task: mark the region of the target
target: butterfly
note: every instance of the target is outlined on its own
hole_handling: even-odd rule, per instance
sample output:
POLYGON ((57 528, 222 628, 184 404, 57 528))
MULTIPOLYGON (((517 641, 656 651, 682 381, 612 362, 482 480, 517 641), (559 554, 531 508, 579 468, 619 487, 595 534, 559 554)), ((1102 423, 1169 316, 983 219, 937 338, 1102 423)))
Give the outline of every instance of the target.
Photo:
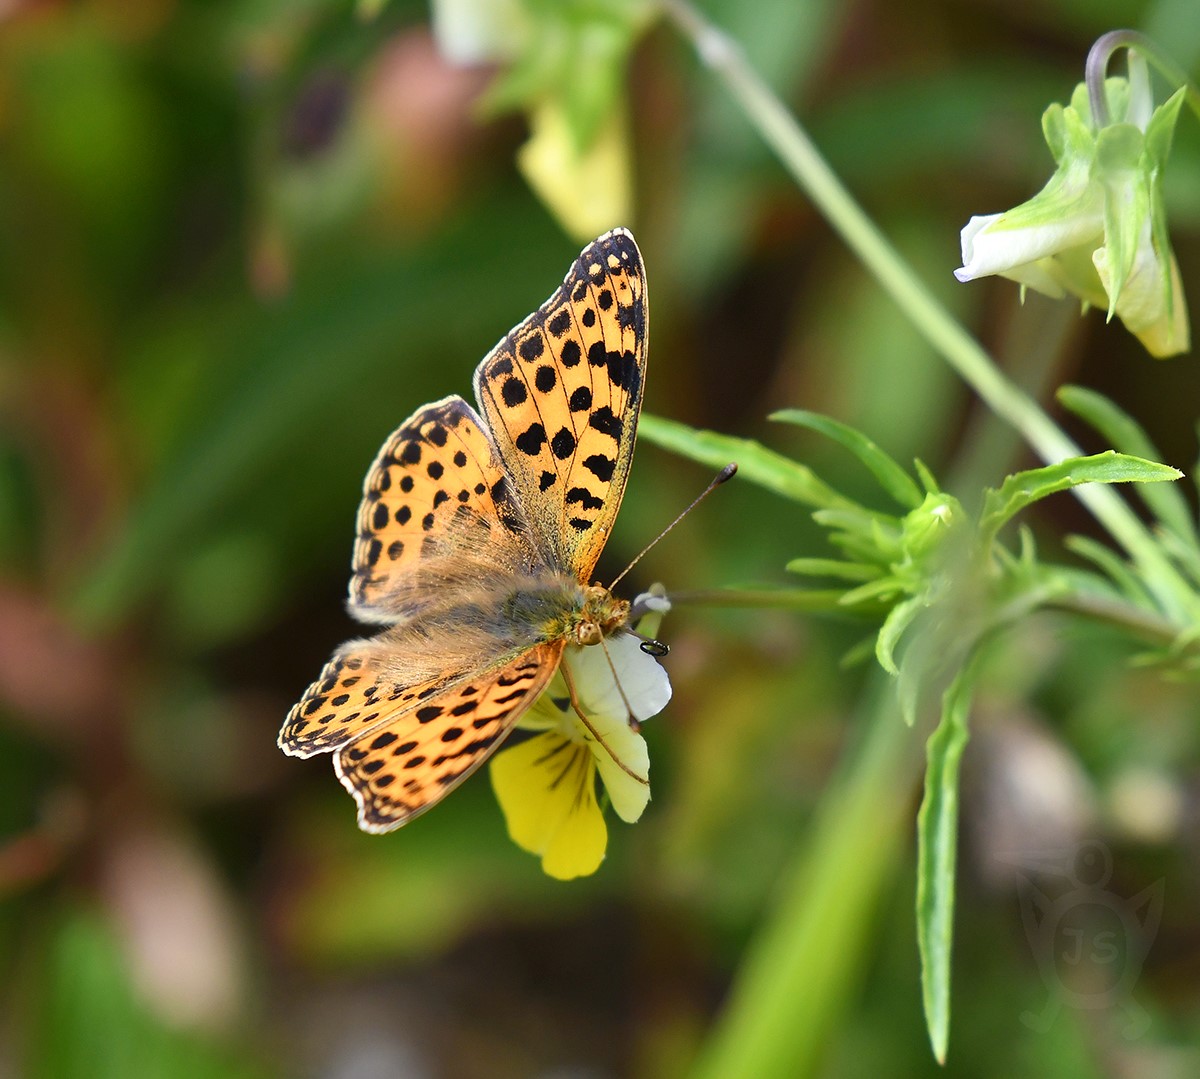
POLYGON ((473 375, 478 412, 459 396, 449 396, 417 410, 385 442, 364 481, 349 589, 349 610, 358 620, 386 627, 374 637, 346 642, 288 714, 277 744, 292 757, 332 753, 337 776, 357 801, 359 827, 369 832, 390 832, 435 804, 491 756, 554 676, 568 647, 594 645, 626 626, 630 605, 590 578, 616 518, 630 469, 644 384, 647 338, 646 280, 641 255, 629 231, 616 228, 585 247, 559 287, 539 309, 510 331, 482 361, 473 375))

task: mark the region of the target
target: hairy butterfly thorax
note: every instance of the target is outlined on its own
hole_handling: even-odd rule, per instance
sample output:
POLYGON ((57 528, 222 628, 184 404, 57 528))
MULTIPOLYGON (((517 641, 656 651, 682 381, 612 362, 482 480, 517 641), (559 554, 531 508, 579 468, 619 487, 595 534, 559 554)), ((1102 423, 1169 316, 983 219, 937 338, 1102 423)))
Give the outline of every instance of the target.
POLYGON ((615 597, 608 588, 595 584, 584 589, 584 603, 576 618, 572 627, 573 642, 582 645, 595 645, 627 624, 630 606, 629 602, 615 597))

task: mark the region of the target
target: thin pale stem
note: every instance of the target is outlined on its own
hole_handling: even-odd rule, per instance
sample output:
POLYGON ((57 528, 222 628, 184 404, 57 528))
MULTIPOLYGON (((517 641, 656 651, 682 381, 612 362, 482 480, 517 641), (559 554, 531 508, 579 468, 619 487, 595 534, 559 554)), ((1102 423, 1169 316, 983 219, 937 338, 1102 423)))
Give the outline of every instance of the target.
POLYGON ((1085 78, 1093 120, 1097 127, 1104 127, 1111 121, 1104 86, 1108 68, 1114 54, 1122 48, 1136 51, 1172 85, 1185 88, 1187 102, 1194 113, 1200 119, 1200 90, 1190 80, 1186 72, 1161 51, 1152 40, 1133 30, 1121 29, 1104 34, 1093 44, 1086 61, 1085 78))
MULTIPOLYGON (((844 188, 798 123, 745 60, 735 43, 701 16, 686 0, 660 0, 663 10, 691 41, 703 63, 722 80, 753 126, 774 151, 802 189, 925 338, 996 413, 1017 429, 1047 464, 1082 455, 1082 451, 1034 400, 1007 379, 975 340, 948 314, 844 188)), ((1085 484, 1072 490, 1139 566, 1158 603, 1173 620, 1189 627, 1200 622, 1200 598, 1193 593, 1129 506, 1109 487, 1085 484)))

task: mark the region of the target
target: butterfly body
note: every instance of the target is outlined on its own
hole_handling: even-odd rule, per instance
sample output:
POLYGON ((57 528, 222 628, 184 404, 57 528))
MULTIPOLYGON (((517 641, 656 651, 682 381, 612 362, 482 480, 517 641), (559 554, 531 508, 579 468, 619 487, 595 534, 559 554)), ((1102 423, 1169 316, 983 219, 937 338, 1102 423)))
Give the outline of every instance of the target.
POLYGON ((359 823, 368 831, 389 831, 430 807, 487 758, 550 681, 568 648, 595 644, 625 628, 630 605, 590 579, 619 507, 632 456, 645 367, 646 317, 644 269, 630 233, 617 229, 585 247, 561 286, 540 309, 506 335, 477 367, 474 382, 479 412, 457 395, 420 408, 386 440, 365 479, 350 585, 350 611, 361 620, 385 627, 374 637, 345 643, 285 720, 278 744, 292 756, 334 751, 336 772, 359 803, 359 823))

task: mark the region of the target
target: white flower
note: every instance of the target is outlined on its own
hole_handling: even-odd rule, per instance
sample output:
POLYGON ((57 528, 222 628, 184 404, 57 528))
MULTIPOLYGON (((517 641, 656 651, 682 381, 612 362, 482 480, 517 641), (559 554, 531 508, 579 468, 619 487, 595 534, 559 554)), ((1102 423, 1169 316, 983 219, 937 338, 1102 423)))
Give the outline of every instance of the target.
POLYGON ((1099 129, 1093 121, 1084 84, 1078 85, 1068 108, 1054 103, 1043 116, 1043 133, 1059 167, 1040 193, 1007 213, 972 217, 961 233, 963 266, 954 272, 961 282, 996 274, 1057 299, 1070 294, 1121 319, 1154 357, 1168 357, 1191 347, 1188 320, 1176 262, 1170 246, 1161 198, 1161 175, 1183 98, 1183 90, 1154 110, 1145 65, 1131 56, 1129 79, 1109 79, 1104 87, 1113 122, 1099 129))

